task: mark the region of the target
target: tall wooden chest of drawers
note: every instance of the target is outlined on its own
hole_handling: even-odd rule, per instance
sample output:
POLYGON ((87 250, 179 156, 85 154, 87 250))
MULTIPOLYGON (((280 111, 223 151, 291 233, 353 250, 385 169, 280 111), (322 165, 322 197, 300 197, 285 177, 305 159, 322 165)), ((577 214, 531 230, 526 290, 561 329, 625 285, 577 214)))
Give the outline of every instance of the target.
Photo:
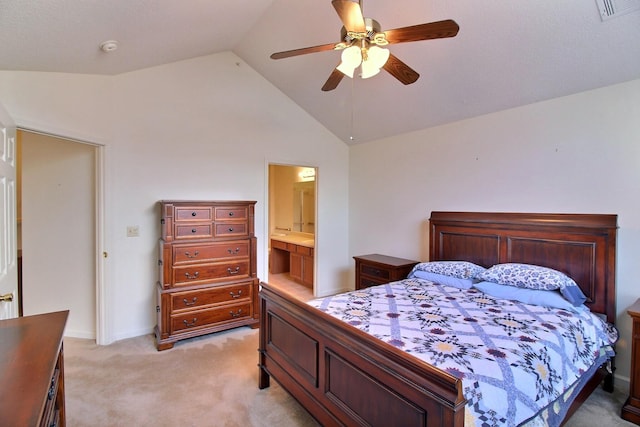
POLYGON ((159 242, 159 280, 157 284, 157 324, 155 331, 157 350, 171 349, 176 341, 241 326, 258 327, 258 293, 259 281, 256 270, 256 238, 254 234, 254 215, 255 201, 160 201, 161 217, 161 238, 159 242))

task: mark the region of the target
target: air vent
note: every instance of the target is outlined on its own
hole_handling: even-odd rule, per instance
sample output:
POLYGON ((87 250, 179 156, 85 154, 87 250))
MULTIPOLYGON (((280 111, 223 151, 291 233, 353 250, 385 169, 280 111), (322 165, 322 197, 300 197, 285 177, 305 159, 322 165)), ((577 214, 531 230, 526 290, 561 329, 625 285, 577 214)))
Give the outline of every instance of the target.
POLYGON ((602 20, 604 21, 632 12, 640 10, 640 0, 596 0, 602 20))

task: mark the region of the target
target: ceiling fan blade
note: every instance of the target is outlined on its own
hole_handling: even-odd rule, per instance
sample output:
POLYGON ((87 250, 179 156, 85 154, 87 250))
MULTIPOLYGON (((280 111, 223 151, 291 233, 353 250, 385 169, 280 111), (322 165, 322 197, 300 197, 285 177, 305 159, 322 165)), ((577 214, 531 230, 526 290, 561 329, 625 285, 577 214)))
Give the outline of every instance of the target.
POLYGON ((417 41, 442 38, 452 37, 456 36, 459 30, 458 24, 452 20, 445 20, 441 21, 422 24, 384 31, 387 41, 390 43, 400 43, 417 41))
POLYGON ((388 59, 383 68, 402 83, 406 85, 413 83, 418 80, 419 74, 395 56, 392 54, 390 54, 388 59))
POLYGON ((349 0, 333 0, 332 3, 344 26, 347 31, 363 33, 361 32, 366 32, 366 28, 364 18, 359 3, 349 0))
POLYGON ((334 50, 337 44, 333 43, 332 44, 328 44, 302 48, 274 53, 270 57, 273 59, 281 59, 296 56, 312 53, 321 52, 323 51, 334 50))
POLYGON ((345 75, 336 68, 333 71, 325 83, 322 88, 322 91, 330 91, 336 88, 341 81, 344 76, 345 75))

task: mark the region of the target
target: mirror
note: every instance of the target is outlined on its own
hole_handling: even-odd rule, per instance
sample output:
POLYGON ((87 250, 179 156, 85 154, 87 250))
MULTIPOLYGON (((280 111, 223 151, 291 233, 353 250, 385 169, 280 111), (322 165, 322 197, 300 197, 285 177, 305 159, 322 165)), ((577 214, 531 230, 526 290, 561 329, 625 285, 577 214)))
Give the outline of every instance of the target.
POLYGON ((293 224, 292 231, 310 233, 314 233, 315 225, 315 181, 307 181, 305 182, 296 182, 293 186, 293 224))
POLYGON ((269 168, 269 190, 270 194, 269 213, 269 234, 287 234, 292 232, 301 233, 315 234, 316 189, 315 168, 271 164, 269 168))

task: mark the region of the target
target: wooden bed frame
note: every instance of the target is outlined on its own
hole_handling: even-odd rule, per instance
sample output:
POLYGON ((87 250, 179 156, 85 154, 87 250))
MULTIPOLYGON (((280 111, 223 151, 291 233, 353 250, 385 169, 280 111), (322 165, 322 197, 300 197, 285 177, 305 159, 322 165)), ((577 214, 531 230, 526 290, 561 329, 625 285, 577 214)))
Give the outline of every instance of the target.
MULTIPOLYGON (((260 295, 260 309, 259 388, 268 388, 271 376, 307 409, 322 426, 342 425, 463 426, 465 401, 462 392, 462 383, 456 378, 386 343, 376 339, 264 283, 260 295)), ((617 215, 444 212, 432 212, 430 220, 430 260, 467 260, 486 267, 499 263, 518 262, 546 266, 566 273, 580 285, 592 311, 603 314, 611 324, 615 321, 615 264, 617 215)), ((601 382, 608 372, 603 366, 583 389, 567 414, 565 421, 601 382)))

